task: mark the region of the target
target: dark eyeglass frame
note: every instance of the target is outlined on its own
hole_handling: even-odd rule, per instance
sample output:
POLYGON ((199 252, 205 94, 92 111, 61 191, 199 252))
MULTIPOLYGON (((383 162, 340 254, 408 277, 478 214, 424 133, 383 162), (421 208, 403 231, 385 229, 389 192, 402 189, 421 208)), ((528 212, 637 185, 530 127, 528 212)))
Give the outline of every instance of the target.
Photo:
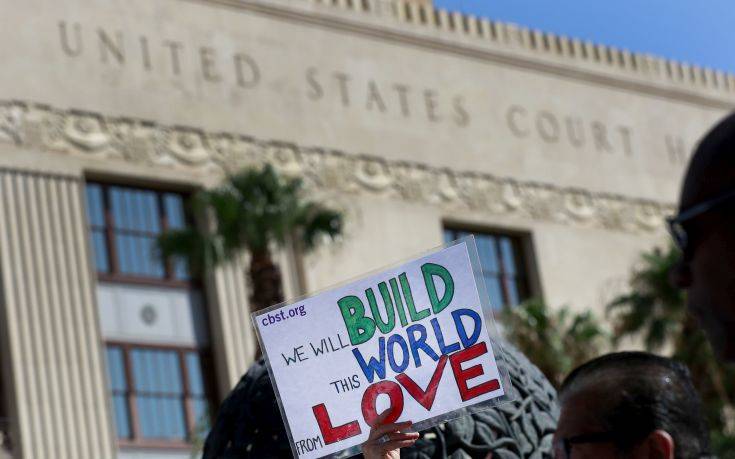
POLYGON ((712 210, 726 203, 731 200, 735 199, 735 189, 695 205, 681 212, 677 215, 669 217, 666 220, 669 231, 675 243, 682 252, 686 252, 690 242, 689 236, 684 224, 694 218, 712 210))
POLYGON ((572 446, 579 444, 600 443, 615 442, 618 437, 614 431, 605 431, 603 432, 587 433, 559 439, 557 441, 557 446, 560 445, 563 447, 564 457, 555 459, 571 459, 572 446))

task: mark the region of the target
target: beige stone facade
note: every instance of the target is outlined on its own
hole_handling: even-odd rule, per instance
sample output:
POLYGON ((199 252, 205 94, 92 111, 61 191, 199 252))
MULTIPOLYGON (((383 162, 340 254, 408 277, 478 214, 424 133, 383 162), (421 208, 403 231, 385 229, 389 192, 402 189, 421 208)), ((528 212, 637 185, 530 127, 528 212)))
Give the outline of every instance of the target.
MULTIPOLYGON (((665 243, 663 217, 671 211, 690 150, 706 128, 735 105, 735 76, 435 9, 427 2, 375 0, 183 0, 67 1, 24 0, 6 4, 0 22, 0 48, 5 58, 0 78, 0 313, 2 378, 14 454, 26 458, 162 457, 167 449, 125 448, 117 444, 104 358, 98 280, 91 263, 89 223, 85 214, 84 182, 97 181, 182 190, 214 185, 227 173, 249 165, 271 163, 286 175, 303 177, 311 195, 345 211, 346 235, 338 242, 305 257, 289 252, 281 256, 289 296, 317 290, 442 244, 444 227, 515 234, 523 244, 529 295, 542 296, 549 304, 601 311, 606 300, 619 291, 640 251, 665 243)), ((217 392, 221 398, 250 364, 254 348, 243 276, 246 257, 206 278, 204 289, 217 392)))

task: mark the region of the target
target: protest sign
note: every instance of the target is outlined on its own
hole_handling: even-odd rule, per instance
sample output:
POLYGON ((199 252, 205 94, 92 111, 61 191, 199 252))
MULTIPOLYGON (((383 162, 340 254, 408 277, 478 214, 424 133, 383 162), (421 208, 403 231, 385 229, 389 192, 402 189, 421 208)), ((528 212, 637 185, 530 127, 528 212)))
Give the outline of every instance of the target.
POLYGON ((295 456, 300 458, 347 457, 359 452, 359 445, 366 440, 378 414, 391 409, 387 422, 413 421, 416 431, 428 428, 442 421, 490 407, 510 399, 511 385, 502 360, 502 352, 493 336, 495 329, 473 238, 470 236, 413 260, 300 300, 254 313, 253 318, 295 456))

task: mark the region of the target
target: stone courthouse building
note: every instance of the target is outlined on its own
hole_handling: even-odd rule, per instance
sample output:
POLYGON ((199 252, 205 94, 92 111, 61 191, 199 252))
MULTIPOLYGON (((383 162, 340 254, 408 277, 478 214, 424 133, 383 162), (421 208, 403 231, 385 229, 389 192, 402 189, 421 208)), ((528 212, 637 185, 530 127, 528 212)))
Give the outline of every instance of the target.
POLYGON ((228 172, 268 162, 286 175, 304 178, 310 196, 345 211, 345 237, 307 256, 288 249, 279 255, 289 297, 317 290, 427 250, 467 232, 476 234, 489 289, 496 308, 509 307, 529 297, 543 297, 549 305, 601 311, 606 300, 619 291, 640 252, 666 241, 662 218, 671 211, 689 152, 706 128, 735 105, 735 76, 469 16, 435 10, 428 1, 384 0, 4 0, 0 9, 0 311, 0 442, 16 457, 32 459, 186 458, 209 406, 221 400, 252 361, 255 340, 249 319, 245 256, 205 278, 191 278, 181 266, 160 263, 151 254, 152 241, 161 230, 195 224, 187 212, 187 197, 198 188, 217 185, 228 172))

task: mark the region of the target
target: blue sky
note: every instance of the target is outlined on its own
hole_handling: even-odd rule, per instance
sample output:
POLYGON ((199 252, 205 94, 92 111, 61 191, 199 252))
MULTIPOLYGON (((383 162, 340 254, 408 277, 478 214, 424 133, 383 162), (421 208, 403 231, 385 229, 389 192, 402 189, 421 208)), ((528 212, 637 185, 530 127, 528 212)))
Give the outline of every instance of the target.
POLYGON ((652 53, 663 57, 735 73, 735 0, 512 0, 435 0, 435 6, 451 10, 457 10, 505 22, 512 22, 525 26, 640 52, 652 53))

